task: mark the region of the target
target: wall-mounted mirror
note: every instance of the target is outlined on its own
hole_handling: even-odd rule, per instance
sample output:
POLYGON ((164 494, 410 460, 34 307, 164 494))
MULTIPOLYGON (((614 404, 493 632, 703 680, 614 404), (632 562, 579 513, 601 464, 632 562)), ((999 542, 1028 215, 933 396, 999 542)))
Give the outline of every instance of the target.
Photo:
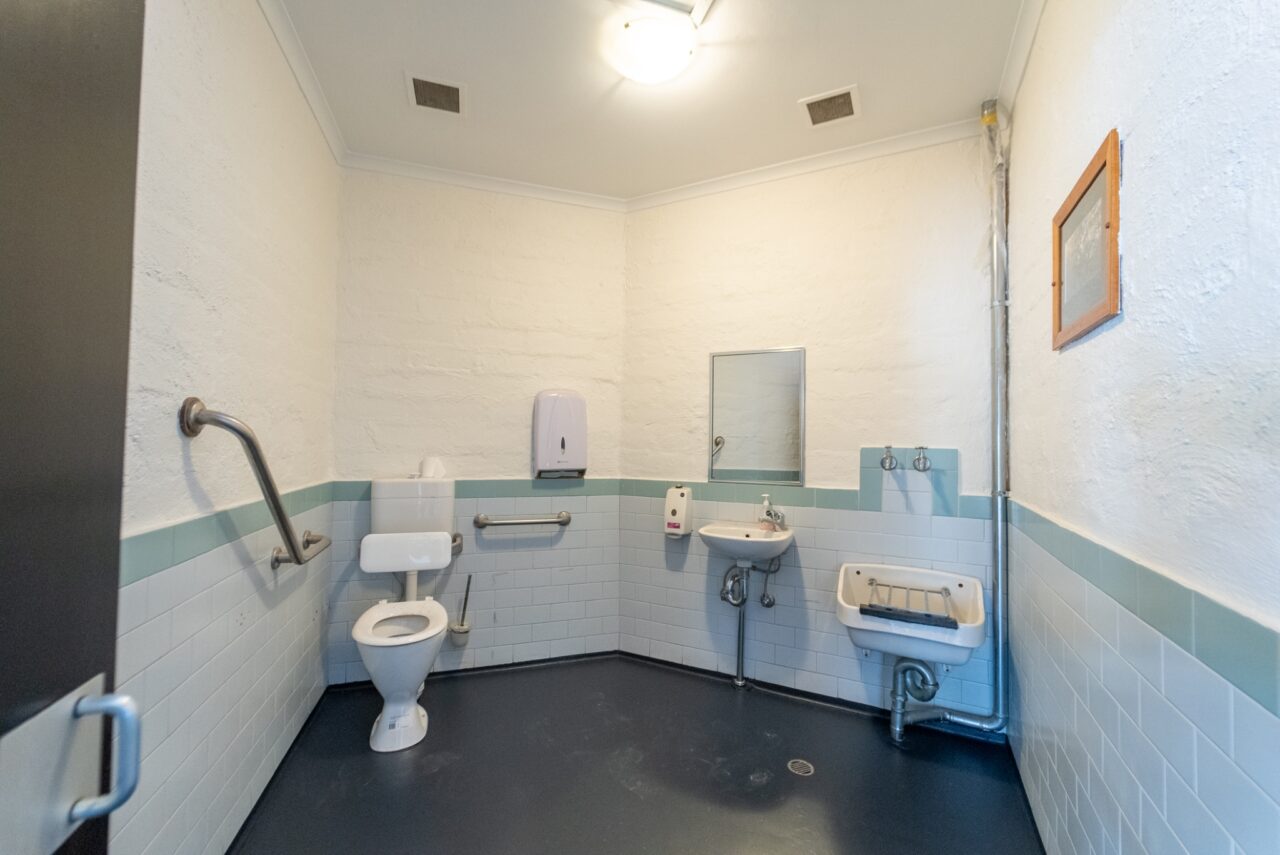
POLYGON ((711 410, 709 448, 709 481, 734 482, 800 484, 804 483, 805 348, 780 348, 767 350, 716 353, 711 355, 711 410))

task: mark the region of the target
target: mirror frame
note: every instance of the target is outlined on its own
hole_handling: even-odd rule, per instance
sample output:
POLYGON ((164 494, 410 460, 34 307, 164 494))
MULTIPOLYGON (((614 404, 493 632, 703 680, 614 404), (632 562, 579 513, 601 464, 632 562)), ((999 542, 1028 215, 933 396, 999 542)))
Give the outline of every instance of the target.
POLYGON ((806 355, 804 346, 793 346, 718 352, 711 353, 709 360, 709 401, 707 451, 708 455, 707 481, 718 483, 771 484, 790 486, 804 486, 805 480, 806 436, 806 355), (799 408, 799 441, 800 457, 798 470, 799 480, 774 481, 764 480, 746 480, 718 478, 714 475, 715 432, 714 415, 715 387, 715 361, 716 357, 752 355, 785 352, 798 352, 800 357, 799 408))

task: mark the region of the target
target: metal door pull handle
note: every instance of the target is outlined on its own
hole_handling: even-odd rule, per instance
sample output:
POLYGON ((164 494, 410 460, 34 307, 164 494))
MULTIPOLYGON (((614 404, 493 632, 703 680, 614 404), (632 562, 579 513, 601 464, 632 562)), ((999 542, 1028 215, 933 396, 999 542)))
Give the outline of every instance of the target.
POLYGON ((139 780, 140 756, 140 719, 136 703, 130 696, 118 694, 97 695, 79 698, 74 707, 75 718, 91 715, 108 715, 114 720, 118 737, 118 743, 113 785, 109 792, 95 797, 78 799, 71 807, 69 818, 73 823, 106 815, 123 805, 135 791, 139 780))

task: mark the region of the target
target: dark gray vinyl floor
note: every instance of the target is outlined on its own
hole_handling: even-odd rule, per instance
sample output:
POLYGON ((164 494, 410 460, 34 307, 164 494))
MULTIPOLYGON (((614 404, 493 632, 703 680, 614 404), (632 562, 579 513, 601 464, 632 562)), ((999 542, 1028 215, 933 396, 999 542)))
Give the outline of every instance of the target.
POLYGON ((906 750, 891 746, 883 718, 758 690, 738 690, 719 679, 620 656, 430 679, 422 701, 430 716, 427 738, 413 749, 380 755, 368 749, 368 730, 381 705, 373 688, 329 691, 323 698, 230 851, 244 855, 299 853, 438 853, 444 855, 519 853, 895 853, 1018 855, 1043 852, 1008 748, 913 727, 906 750), (810 760, 817 771, 807 778, 787 771, 791 758, 810 760))

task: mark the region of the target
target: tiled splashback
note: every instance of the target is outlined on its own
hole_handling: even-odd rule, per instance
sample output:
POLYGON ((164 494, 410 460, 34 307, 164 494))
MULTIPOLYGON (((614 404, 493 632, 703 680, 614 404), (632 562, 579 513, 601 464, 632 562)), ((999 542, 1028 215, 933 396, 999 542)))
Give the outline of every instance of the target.
MULTIPOLYGON (((420 582, 421 591, 438 596, 452 615, 458 615, 468 573, 473 577, 468 619, 473 628, 463 648, 447 642, 436 665, 438 670, 465 668, 601 650, 621 650, 731 674, 736 656, 736 610, 719 599, 720 577, 729 560, 711 555, 696 535, 674 541, 665 537, 661 527, 661 497, 628 495, 557 496, 496 496, 458 500, 457 530, 464 535, 464 552, 449 570, 420 582), (574 522, 566 529, 501 529, 478 534, 471 524, 473 514, 540 514, 563 510, 574 513, 574 522)), ((989 521, 787 505, 780 501, 798 541, 769 585, 779 604, 766 610, 753 600, 748 616, 747 672, 755 679, 878 706, 886 706, 887 667, 877 654, 856 650, 834 615, 836 571, 844 561, 884 562, 950 569, 979 576, 989 588, 991 542, 989 521)), ((329 632, 329 677, 331 684, 367 679, 349 630, 361 612, 380 599, 401 596, 399 581, 360 574, 356 559, 359 538, 369 529, 369 505, 361 502, 336 502, 329 632)), ((973 711, 989 711, 992 658, 988 642, 969 664, 943 672, 943 700, 973 711)), ((755 519, 758 503, 697 499, 694 506, 695 522, 755 519)), ((667 482, 625 483, 631 492, 665 493, 667 482)), ((490 483, 486 490, 523 493, 535 488, 516 481, 508 487, 490 483)), ((752 591, 763 590, 758 573, 752 591)), ((758 498, 760 487, 747 488, 758 498)))
MULTIPOLYGON (((796 544, 783 556, 781 569, 767 583, 777 602, 772 609, 759 604, 764 576, 753 573, 747 617, 746 671, 749 678, 875 706, 886 706, 890 665, 878 653, 856 649, 834 613, 838 566, 846 562, 890 563, 950 570, 980 577, 989 590, 992 545, 989 520, 789 505, 781 503, 796 544)), ((719 599, 722 576, 733 560, 710 552, 696 535, 678 540, 667 539, 661 529, 663 499, 639 496, 621 497, 620 644, 622 650, 724 673, 735 671, 737 610, 719 599)), ((975 712, 990 712, 993 656, 989 637, 967 665, 940 670, 940 701, 975 712)), ((714 520, 755 521, 759 512, 759 502, 729 502, 695 499, 695 526, 714 520)))
POLYGON ((1277 644, 1274 633, 1148 569, 1110 551, 1036 513, 1015 505, 1011 517, 1011 580, 1012 716, 1009 738, 1048 853, 1127 852, 1238 855, 1280 852, 1280 718, 1276 717, 1277 644))
MULTIPOLYGON (((460 645, 449 635, 436 662, 435 670, 451 670, 618 649, 618 495, 500 496, 456 499, 456 530, 463 535, 464 550, 444 572, 419 574, 419 593, 440 599, 454 621, 459 618, 468 576, 472 581, 466 620, 471 628, 460 645), (547 514, 553 511, 571 511, 574 520, 569 527, 549 526, 474 529, 473 515, 547 514)), ((398 574, 365 575, 358 567, 358 542, 370 529, 369 501, 335 501, 328 634, 328 672, 330 684, 368 679, 350 630, 362 612, 380 600, 404 596, 398 574)), ((474 492, 460 481, 458 493, 474 492)))
MULTIPOLYGON (((1137 838, 1152 851, 1227 852, 1266 852, 1280 829, 1280 778, 1265 757, 1280 738, 1280 647, 1276 633, 1017 504, 1012 505, 1013 742, 1049 851, 1101 851, 1137 838)), ((351 624, 371 603, 401 595, 399 577, 358 571, 358 543, 370 527, 368 481, 323 483, 285 496, 296 525, 331 534, 333 545, 315 564, 272 572, 264 566, 277 537, 261 501, 123 541, 118 670, 121 689, 140 698, 145 734, 142 793, 112 820, 113 851, 133 852, 144 842, 208 839, 211 853, 226 846, 325 685, 367 679, 350 635, 351 624)), ((727 558, 710 554, 697 536, 668 540, 660 526, 667 481, 612 479, 560 481, 458 480, 455 528, 464 537, 464 551, 449 569, 419 580, 457 618, 468 575, 472 580, 466 643, 445 642, 436 670, 453 670, 597 651, 621 650, 727 674, 735 669, 737 611, 718 598, 727 558), (569 528, 474 529, 473 514, 543 514, 561 510, 574 513, 569 528)), ((843 561, 866 561, 950 569, 983 578, 990 604, 991 529, 988 498, 958 495, 956 461, 943 450, 930 451, 935 468, 925 475, 908 468, 914 449, 895 449, 901 469, 886 473, 878 467, 882 449, 867 449, 861 490, 692 482, 694 522, 755 519, 763 491, 785 512, 797 541, 768 585, 777 606, 761 608, 762 576, 754 575, 747 624, 747 674, 758 681, 885 707, 889 666, 876 654, 856 649, 834 615, 836 572, 843 561)), ((941 703, 978 712, 990 710, 993 663, 989 637, 968 664, 942 671, 941 703)))
MULTIPOLYGON (((709 665, 724 650, 718 600, 719 570, 696 537, 668 542, 657 527, 657 501, 670 482, 632 479, 543 480, 459 480, 457 529, 467 540, 464 555, 436 579, 423 580, 455 612, 467 574, 475 574, 473 604, 478 634, 461 647, 446 645, 440 667, 469 667, 536 656, 539 649, 573 650, 581 637, 583 650, 606 649, 607 637, 620 632, 620 648, 637 650, 646 639, 652 656, 709 665), (531 529, 495 530, 478 538, 471 524, 472 507, 495 515, 515 507, 554 510, 579 508, 610 498, 619 509, 597 518, 577 510, 575 524, 553 536, 531 529), (711 600, 700 617, 668 611, 652 589, 640 597, 630 585, 669 588, 673 577, 652 573, 675 560, 685 573, 702 568, 677 584, 687 593, 663 595, 689 603, 687 592, 701 586, 711 600), (542 628, 542 608, 519 614, 518 599, 528 596, 529 607, 610 599, 570 585, 616 585, 619 601, 616 611, 603 604, 561 606, 542 628), (705 632, 700 644, 680 644, 670 638, 705 632), (654 608, 674 622, 652 619, 654 608)), ((760 637, 791 614, 752 607, 752 667, 772 671, 782 683, 834 686, 807 673, 875 686, 864 661, 855 673, 846 662, 837 673, 823 673, 793 650, 838 655, 846 635, 828 621, 835 574, 840 562, 861 557, 895 563, 989 567, 989 528, 983 526, 981 547, 971 522, 989 518, 989 498, 957 494, 957 456, 947 448, 928 451, 934 468, 924 475, 909 468, 914 449, 894 448, 900 469, 886 473, 878 467, 883 448, 863 449, 861 490, 749 484, 691 482, 697 522, 723 518, 752 519, 763 491, 788 513, 799 537, 776 584, 783 598, 799 594, 809 607, 800 641, 767 650, 760 637)), ((1280 647, 1276 633, 1167 578, 1057 527, 1015 504, 1015 522, 1042 538, 1047 548, 1163 634, 1190 651, 1196 630, 1195 657, 1271 711, 1280 710, 1280 647)), ((396 578, 365 577, 354 565, 358 541, 368 527, 369 481, 343 481, 318 485, 285 495, 291 513, 332 504, 334 546, 326 559, 332 566, 329 680, 355 679, 361 673, 346 630, 358 605, 399 594, 396 578)), ((121 552, 122 585, 131 583, 270 524, 264 504, 260 502, 123 540, 121 552)), ((943 689, 945 699, 964 703, 964 687, 943 689)), ((848 685, 845 694, 876 695, 848 685)))
MULTIPOLYGON (((121 585, 119 596, 116 686, 138 702, 142 716, 142 767, 138 792, 110 818, 111 852, 120 855, 184 852, 224 853, 325 688, 325 612, 329 587, 327 574, 286 564, 274 572, 269 565, 270 550, 277 544, 275 528, 258 528, 195 555, 187 555, 161 570, 121 585)), ((296 525, 325 532, 330 526, 329 502, 302 511, 294 500, 296 525)))
MULTIPOLYGON (((449 570, 420 579, 421 589, 439 598, 454 617, 459 613, 467 575, 473 577, 468 619, 473 629, 462 645, 446 642, 436 670, 466 668, 601 650, 622 650, 729 674, 736 668, 736 610, 718 599, 725 559, 710 555, 696 534, 679 540, 666 539, 660 522, 661 503, 670 482, 627 479, 591 479, 565 482, 516 480, 458 481, 456 530, 464 536, 464 551, 449 570), (571 526, 474 530, 473 514, 543 514, 563 510, 575 514, 571 526)), ((883 562, 952 569, 981 577, 989 590, 991 535, 985 498, 952 496, 944 505, 949 514, 933 515, 933 479, 954 485, 955 464, 941 453, 939 470, 909 481, 911 486, 926 485, 927 505, 908 501, 900 482, 888 477, 876 489, 897 511, 861 511, 858 490, 750 484, 693 483, 695 525, 715 520, 754 520, 764 491, 785 511, 798 540, 769 586, 779 603, 772 609, 749 605, 747 667, 754 679, 880 706, 886 705, 887 667, 876 654, 856 650, 834 615, 836 572, 844 561, 883 562)), ((357 569, 358 544, 369 525, 368 493, 355 481, 335 486, 328 671, 331 684, 367 679, 349 630, 359 614, 379 599, 401 596, 399 579, 366 576, 357 569)), ((968 665, 942 672, 944 701, 981 713, 990 709, 992 658, 988 642, 968 665)), ((753 589, 758 595, 763 581, 757 573, 753 589)))

